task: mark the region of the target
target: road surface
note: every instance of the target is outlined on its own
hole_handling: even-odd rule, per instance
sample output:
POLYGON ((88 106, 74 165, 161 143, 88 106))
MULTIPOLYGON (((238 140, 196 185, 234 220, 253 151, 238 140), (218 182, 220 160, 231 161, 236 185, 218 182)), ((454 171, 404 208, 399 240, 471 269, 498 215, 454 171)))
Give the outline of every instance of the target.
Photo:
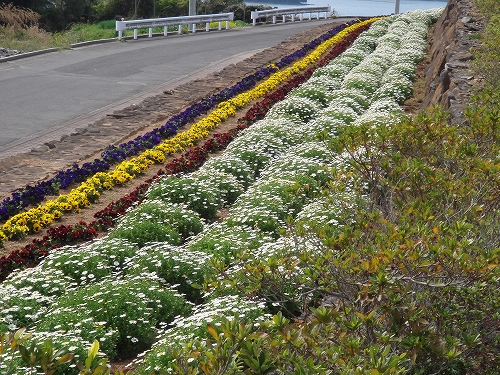
POLYGON ((184 35, 175 35, 92 45, 9 61, 0 63, 0 154, 15 150, 19 152, 28 151, 39 143, 46 142, 43 138, 58 139, 57 132, 66 131, 87 125, 114 111, 178 85, 184 81, 202 77, 225 66, 242 60, 266 48, 271 47, 304 30, 333 20, 314 20, 281 24, 272 24, 218 31, 202 32, 184 35))

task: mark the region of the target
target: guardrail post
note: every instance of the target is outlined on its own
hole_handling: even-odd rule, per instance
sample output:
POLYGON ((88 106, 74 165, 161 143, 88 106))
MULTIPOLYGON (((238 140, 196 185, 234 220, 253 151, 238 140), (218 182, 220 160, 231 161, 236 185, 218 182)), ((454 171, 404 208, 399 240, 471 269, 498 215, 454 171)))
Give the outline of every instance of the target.
POLYGON ((220 31, 222 28, 222 21, 219 21, 218 24, 218 30, 220 31))
POLYGON ((123 30, 119 30, 118 33, 118 40, 121 40, 122 38, 122 34, 123 36, 122 31, 123 30))
POLYGON ((311 20, 311 12, 310 11, 308 18, 310 22, 311 20))
POLYGON ((277 17, 275 16, 273 16, 273 24, 275 24, 277 20, 277 17))
POLYGON ((283 15, 282 20, 283 23, 287 22, 286 21, 286 17, 287 16, 283 15))
POLYGON ((192 33, 195 33, 196 31, 196 25, 194 22, 192 25, 192 33))
POLYGON ((209 32, 209 31, 210 27, 209 29, 210 24, 208 21, 206 24, 206 31, 209 32))
POLYGON ((293 13, 291 16, 291 21, 294 22, 295 20, 295 16, 293 13))
POLYGON ((137 39, 138 35, 138 29, 134 29, 134 39, 137 39))
MULTIPOLYGON (((256 24, 256 19, 258 18, 253 18, 253 26, 257 25, 256 24)), ((255 8, 255 12, 258 12, 257 8, 256 10, 255 8)))
POLYGON ((229 21, 226 21, 226 30, 230 29, 229 28, 229 21))
POLYGON ((152 35, 153 33, 153 28, 149 28, 149 36, 150 38, 154 35, 152 35))
POLYGON ((164 26, 164 36, 167 36, 168 34, 168 26, 164 26))
POLYGON ((182 26, 180 23, 178 26, 178 34, 182 34, 182 26))

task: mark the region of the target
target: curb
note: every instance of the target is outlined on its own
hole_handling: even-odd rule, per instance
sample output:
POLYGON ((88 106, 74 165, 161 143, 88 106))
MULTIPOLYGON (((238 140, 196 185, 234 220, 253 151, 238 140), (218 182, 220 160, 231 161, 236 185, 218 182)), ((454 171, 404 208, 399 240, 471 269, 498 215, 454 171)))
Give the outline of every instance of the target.
POLYGON ((100 44, 117 41, 119 40, 116 38, 111 38, 109 39, 101 39, 89 41, 87 41, 76 43, 70 45, 71 48, 75 48, 87 46, 89 45, 100 44))

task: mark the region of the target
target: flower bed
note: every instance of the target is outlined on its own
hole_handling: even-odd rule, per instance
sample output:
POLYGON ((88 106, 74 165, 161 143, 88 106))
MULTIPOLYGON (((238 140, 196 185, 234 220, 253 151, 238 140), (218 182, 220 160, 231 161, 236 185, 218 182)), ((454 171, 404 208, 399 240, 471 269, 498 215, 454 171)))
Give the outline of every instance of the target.
MULTIPOLYGON (((86 240, 96 236, 99 230, 105 230, 113 225, 112 219, 124 213, 127 208, 142 198, 148 185, 153 180, 150 180, 125 197, 114 203, 95 215, 97 220, 88 224, 81 222, 74 227, 70 226, 63 226, 49 230, 47 235, 22 249, 0 259, 0 281, 4 278, 13 270, 19 267, 33 266, 38 263, 39 259, 47 254, 48 250, 81 240, 86 240)), ((203 145, 193 148, 183 156, 175 159, 166 164, 165 171, 160 171, 159 174, 174 174, 191 171, 201 165, 206 159, 209 153, 220 151, 243 129, 262 117, 273 104, 282 99, 291 89, 304 82, 312 74, 313 70, 309 69, 301 74, 297 75, 277 90, 266 95, 264 99, 252 106, 240 121, 240 125, 224 134, 215 134, 213 138, 207 141, 203 145)), ((318 67, 324 65, 343 51, 357 36, 363 29, 369 26, 367 25, 357 28, 341 41, 326 55, 317 63, 318 67)))

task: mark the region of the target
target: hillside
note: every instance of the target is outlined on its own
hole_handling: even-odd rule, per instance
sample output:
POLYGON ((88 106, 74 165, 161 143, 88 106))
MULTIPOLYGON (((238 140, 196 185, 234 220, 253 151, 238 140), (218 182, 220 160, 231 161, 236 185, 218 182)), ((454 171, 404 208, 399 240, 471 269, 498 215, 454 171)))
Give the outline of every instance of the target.
MULTIPOLYGON (((73 191, 25 214, 13 215, 1 229, 10 237, 6 247, 37 227, 70 217, 83 205, 94 207, 95 200, 108 189, 121 196, 113 181, 141 178, 141 172, 157 162, 166 168, 96 215, 96 222, 49 230, 49 236, 25 248, 2 265, 6 274, 16 262, 40 265, 11 274, 0 286, 3 316, 0 331, 13 331, 25 325, 33 335, 26 342, 41 342, 49 337, 51 344, 28 349, 34 353, 48 353, 53 346, 71 354, 56 363, 52 354, 48 363, 65 375, 78 373, 71 361, 88 358, 80 373, 108 374, 102 354, 113 360, 133 360, 134 374, 168 373, 221 374, 497 374, 500 370, 500 313, 498 215, 499 182, 498 107, 496 82, 495 17, 488 23, 487 0, 479 2, 481 17, 471 1, 451 0, 443 14, 435 10, 337 25, 295 52, 288 53, 227 89, 193 104, 152 133, 146 133, 123 146, 108 149, 102 155, 104 162, 116 157, 121 162, 115 172, 96 172, 75 195, 73 191), (205 140, 220 123, 228 130, 205 140), (215 109, 199 117, 209 103, 215 109), (188 126, 179 126, 189 114, 188 126), (100 239, 81 243, 98 235, 100 239), (84 350, 95 340, 89 353, 84 350)), ((26 371, 19 355, 12 364, 0 364, 17 374, 26 371)), ((10 341, 19 343, 24 333, 20 331, 10 341)))

